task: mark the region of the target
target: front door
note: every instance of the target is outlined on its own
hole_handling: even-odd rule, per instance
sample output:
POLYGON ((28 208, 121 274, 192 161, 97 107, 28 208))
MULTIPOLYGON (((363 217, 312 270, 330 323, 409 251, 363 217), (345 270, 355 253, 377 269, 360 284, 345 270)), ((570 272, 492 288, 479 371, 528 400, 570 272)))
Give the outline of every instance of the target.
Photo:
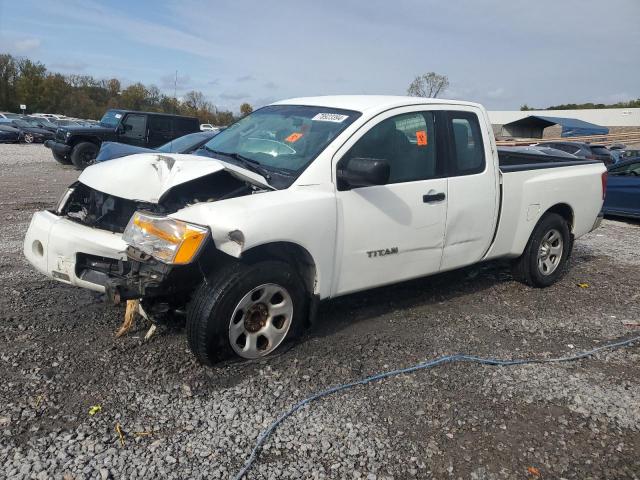
POLYGON ((381 114, 337 152, 334 165, 344 168, 351 158, 375 158, 387 160, 390 165, 390 181, 385 185, 348 189, 338 186, 337 196, 338 224, 337 264, 334 296, 437 272, 441 262, 447 206, 447 182, 438 145, 441 140, 435 129, 435 114, 420 107, 409 107, 381 114))
POLYGON ((119 140, 120 142, 138 146, 145 146, 147 133, 146 130, 146 115, 140 114, 128 114, 123 120, 121 124, 121 131, 119 135, 119 140))

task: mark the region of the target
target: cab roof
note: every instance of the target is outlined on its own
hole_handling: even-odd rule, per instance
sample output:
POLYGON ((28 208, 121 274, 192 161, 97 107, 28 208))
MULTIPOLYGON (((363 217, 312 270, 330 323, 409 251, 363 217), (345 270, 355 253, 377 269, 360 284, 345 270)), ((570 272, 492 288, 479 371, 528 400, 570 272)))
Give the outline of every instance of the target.
POLYGON ((302 97, 284 100, 273 103, 273 105, 294 105, 317 106, 331 108, 353 110, 363 112, 374 110, 383 110, 391 108, 414 105, 432 105, 443 104, 458 105, 480 107, 479 104, 470 102, 435 98, 400 96, 368 95, 334 95, 330 96, 302 97))

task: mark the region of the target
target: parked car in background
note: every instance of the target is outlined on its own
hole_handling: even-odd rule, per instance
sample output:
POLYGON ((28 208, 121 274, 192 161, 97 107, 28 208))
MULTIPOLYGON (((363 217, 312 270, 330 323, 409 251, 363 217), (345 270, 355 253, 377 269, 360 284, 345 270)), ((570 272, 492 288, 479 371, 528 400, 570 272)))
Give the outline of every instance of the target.
POLYGON ((22 138, 22 132, 17 128, 11 126, 7 123, 0 123, 0 143, 19 143, 22 138))
POLYGON ((605 201, 603 207, 603 213, 606 215, 613 215, 637 218, 640 218, 640 157, 634 159, 623 161, 617 164, 608 167, 608 180, 605 201))
POLYGON ((206 123, 200 125, 200 129, 201 131, 210 130, 219 130, 219 128, 214 126, 211 124, 206 123))
POLYGON ((640 150, 626 149, 623 153, 621 159, 621 161, 623 161, 635 159, 639 159, 640 157, 640 150))
POLYGON ((146 153, 172 153, 189 154, 194 152, 220 132, 214 131, 204 131, 188 134, 173 140, 157 148, 153 149, 115 142, 103 142, 96 158, 96 163, 114 159, 129 155, 148 152, 146 153))
POLYGON ((77 126, 82 125, 81 123, 76 120, 68 119, 64 118, 66 119, 52 119, 52 120, 58 127, 77 126))
POLYGON ((103 141, 111 141, 149 148, 155 148, 183 135, 200 131, 198 118, 159 113, 113 109, 106 112, 97 126, 82 126, 78 125, 61 127, 57 130, 55 140, 48 141, 44 145, 52 150, 54 158, 62 164, 72 163, 77 169, 81 170, 94 163, 98 152, 103 141))
POLYGON ((609 149, 609 152, 613 160, 613 164, 619 163, 623 158, 624 152, 624 150, 618 149, 609 149))
POLYGON ((64 119, 66 117, 63 115, 58 114, 40 113, 34 113, 30 116, 46 118, 54 120, 64 119))
POLYGON ((49 119, 42 117, 23 116, 19 118, 26 122, 35 127, 42 128, 48 130, 54 134, 59 126, 55 123, 51 122, 49 119))
POLYGON ((40 127, 34 126, 28 122, 19 118, 13 119, 0 119, 0 124, 4 124, 20 129, 22 141, 26 143, 42 143, 53 138, 54 138, 54 133, 46 129, 40 127))
POLYGON ((543 146, 502 146, 498 147, 498 151, 508 153, 508 152, 525 153, 529 153, 534 154, 569 158, 578 159, 579 157, 561 150, 549 147, 543 146))
POLYGON ((20 115, 18 114, 7 112, 0 112, 0 119, 9 119, 20 118, 20 115))
POLYGON ((597 160, 603 161, 607 165, 613 164, 614 160, 609 150, 603 145, 595 145, 582 142, 558 141, 553 141, 551 142, 541 142, 535 145, 540 146, 544 146, 561 150, 581 158, 597 160))

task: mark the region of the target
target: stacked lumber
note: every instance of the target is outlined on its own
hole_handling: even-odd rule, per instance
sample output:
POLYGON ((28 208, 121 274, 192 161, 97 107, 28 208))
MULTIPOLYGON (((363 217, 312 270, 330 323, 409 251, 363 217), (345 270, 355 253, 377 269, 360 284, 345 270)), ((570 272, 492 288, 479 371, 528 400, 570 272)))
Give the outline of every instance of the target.
POLYGON ((542 142, 558 141, 579 142, 608 145, 615 143, 622 143, 627 145, 640 144, 640 129, 636 131, 603 135, 580 136, 572 137, 556 137, 534 138, 519 138, 504 140, 496 140, 497 146, 524 146, 542 142))

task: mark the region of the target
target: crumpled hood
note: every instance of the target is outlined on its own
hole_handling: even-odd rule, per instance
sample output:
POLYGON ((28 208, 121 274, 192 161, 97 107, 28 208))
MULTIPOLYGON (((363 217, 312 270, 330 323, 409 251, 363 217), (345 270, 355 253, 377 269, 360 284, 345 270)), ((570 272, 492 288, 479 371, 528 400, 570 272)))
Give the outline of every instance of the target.
POLYGON ((215 159, 193 155, 175 154, 142 153, 119 158, 94 165, 84 170, 79 178, 80 182, 98 191, 122 198, 153 203, 158 203, 163 196, 174 187, 216 172, 226 171, 235 177, 261 187, 273 189, 262 176, 229 163, 215 159))

